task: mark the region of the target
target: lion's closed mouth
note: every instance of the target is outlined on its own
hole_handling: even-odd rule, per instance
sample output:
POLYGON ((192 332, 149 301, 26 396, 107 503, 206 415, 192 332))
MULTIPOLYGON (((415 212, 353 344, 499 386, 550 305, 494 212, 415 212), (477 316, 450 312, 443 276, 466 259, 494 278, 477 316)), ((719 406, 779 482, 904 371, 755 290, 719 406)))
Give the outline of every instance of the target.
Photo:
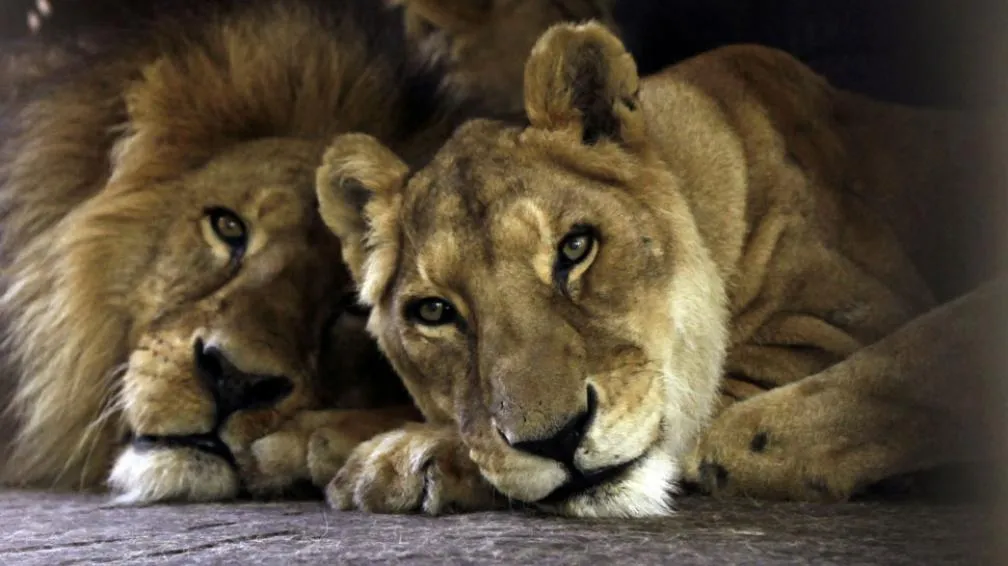
POLYGON ((142 435, 134 437, 131 443, 134 448, 139 451, 161 449, 180 448, 184 447, 193 449, 216 456, 224 460, 235 469, 237 464, 231 451, 225 443, 214 433, 200 434, 172 436, 142 435))

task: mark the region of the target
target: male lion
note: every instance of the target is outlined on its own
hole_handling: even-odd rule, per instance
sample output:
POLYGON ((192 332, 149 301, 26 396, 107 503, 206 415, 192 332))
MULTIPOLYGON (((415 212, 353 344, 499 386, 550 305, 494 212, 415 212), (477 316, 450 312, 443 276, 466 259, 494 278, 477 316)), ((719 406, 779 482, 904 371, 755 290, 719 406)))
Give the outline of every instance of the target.
POLYGON ((592 20, 603 22, 612 30, 618 30, 612 15, 614 0, 385 0, 388 4, 401 7, 405 33, 416 49, 433 59, 444 61, 448 68, 447 80, 454 86, 480 98, 499 111, 522 111, 521 86, 525 62, 534 43, 552 25, 559 22, 574 22, 592 20))
POLYGON ((599 24, 555 26, 538 41, 524 71, 528 127, 480 119, 460 128, 425 168, 416 172, 375 138, 357 133, 335 139, 317 176, 321 211, 371 312, 368 324, 428 422, 383 434, 359 446, 326 489, 333 506, 381 511, 468 509, 501 505, 507 498, 576 516, 643 516, 668 512, 672 488, 683 476, 717 494, 814 500, 843 500, 882 478, 984 455, 984 449, 1004 445, 1003 428, 985 429, 1004 414, 1003 372, 989 362, 1005 342, 1006 284, 995 277, 1005 209, 1005 193, 981 167, 980 151, 988 140, 971 136, 960 117, 885 105, 836 89, 793 58, 770 48, 737 45, 708 52, 642 82, 622 44, 599 24), (973 442, 986 430, 998 437, 988 448, 973 442))
POLYGON ((318 217, 313 178, 325 145, 339 132, 367 132, 412 158, 423 159, 445 139, 464 112, 462 102, 441 87, 442 73, 409 52, 397 17, 372 1, 193 2, 186 14, 146 19, 131 32, 96 33, 86 49, 62 45, 48 72, 24 73, 0 119, 0 247, 3 383, 10 420, 2 470, 4 484, 65 488, 98 488, 105 481, 127 501, 221 499, 246 489, 257 495, 271 491, 262 470, 237 467, 271 462, 271 445, 253 443, 285 421, 288 431, 328 422, 350 444, 401 423, 411 410, 312 412, 311 408, 408 404, 407 397, 367 336, 339 300, 352 284, 344 268, 331 262, 340 245, 318 217))

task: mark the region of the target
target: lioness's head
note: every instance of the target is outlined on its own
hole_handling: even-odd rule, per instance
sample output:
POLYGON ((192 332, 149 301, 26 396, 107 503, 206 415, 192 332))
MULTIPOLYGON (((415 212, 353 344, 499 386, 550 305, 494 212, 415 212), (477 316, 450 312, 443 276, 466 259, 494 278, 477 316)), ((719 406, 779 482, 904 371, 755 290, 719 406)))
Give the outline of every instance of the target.
POLYGON ((678 187, 680 180, 654 156, 643 119, 634 62, 615 37, 596 24, 552 27, 535 46, 525 71, 525 102, 530 125, 524 128, 480 120, 461 127, 427 167, 411 175, 404 163, 373 138, 356 134, 335 139, 317 179, 323 218, 342 240, 343 256, 358 283, 362 300, 373 308, 368 325, 429 420, 456 423, 483 475, 509 497, 574 515, 644 515, 665 513, 684 452, 711 411, 725 345, 723 284, 678 187))

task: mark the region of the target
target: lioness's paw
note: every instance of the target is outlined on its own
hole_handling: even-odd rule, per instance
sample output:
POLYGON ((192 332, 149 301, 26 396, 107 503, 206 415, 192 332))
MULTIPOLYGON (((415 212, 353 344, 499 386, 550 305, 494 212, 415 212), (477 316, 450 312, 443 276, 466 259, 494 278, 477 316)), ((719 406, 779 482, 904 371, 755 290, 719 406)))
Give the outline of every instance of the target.
POLYGON ((448 428, 425 425, 413 425, 403 429, 383 434, 360 445, 328 486, 325 496, 332 507, 342 510, 356 509, 382 513, 404 513, 419 512, 434 515, 456 512, 496 509, 506 506, 506 498, 496 492, 481 476, 477 467, 469 458, 467 449, 454 431, 448 428))
POLYGON ((826 502, 846 500, 867 485, 880 479, 893 448, 886 448, 884 436, 873 440, 875 435, 851 420, 863 418, 866 425, 883 407, 874 407, 841 388, 825 386, 813 377, 806 383, 800 382, 764 393, 728 408, 711 424, 686 462, 684 480, 706 492, 719 496, 741 495, 760 498, 826 502))

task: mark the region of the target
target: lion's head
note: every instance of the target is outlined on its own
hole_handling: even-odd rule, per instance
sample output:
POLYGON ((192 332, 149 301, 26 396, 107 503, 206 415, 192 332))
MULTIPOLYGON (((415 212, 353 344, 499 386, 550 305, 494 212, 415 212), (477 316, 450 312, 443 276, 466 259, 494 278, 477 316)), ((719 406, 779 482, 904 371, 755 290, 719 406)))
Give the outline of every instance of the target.
POLYGON ((231 11, 197 14, 196 21, 158 23, 133 42, 65 69, 7 113, 0 164, 3 286, 0 303, 4 325, 6 380, 13 381, 9 407, 18 427, 3 468, 5 483, 92 488, 106 480, 129 501, 218 499, 235 495, 240 487, 232 455, 300 409, 353 403, 358 408, 396 398, 397 383, 369 341, 352 336, 354 324, 336 324, 351 310, 341 300, 352 284, 344 268, 331 262, 340 245, 318 216, 313 177, 326 142, 338 132, 366 131, 409 153, 422 153, 448 114, 446 98, 435 97, 436 76, 405 56, 406 48, 366 0, 326 8, 294 1, 245 3, 231 11))
POLYGON ((618 29, 612 15, 614 0, 385 0, 388 4, 402 6, 405 31, 417 48, 429 57, 446 60, 450 68, 449 79, 455 84, 490 102, 500 111, 521 112, 521 89, 524 64, 535 41, 554 23, 594 20, 604 22, 612 30, 618 29))
POLYGON ((643 515, 664 513, 682 458, 712 410, 726 343, 724 281, 678 188, 682 180, 656 156, 641 116, 635 63, 615 37, 593 23, 586 34, 569 25, 554 26, 536 45, 525 69, 525 100, 530 126, 524 128, 481 119, 461 127, 426 167, 411 174, 405 163, 371 136, 351 135, 337 138, 324 158, 318 181, 322 216, 342 241, 343 257, 358 283, 362 300, 373 306, 368 325, 428 419, 457 425, 483 475, 507 496, 575 515, 643 515))

